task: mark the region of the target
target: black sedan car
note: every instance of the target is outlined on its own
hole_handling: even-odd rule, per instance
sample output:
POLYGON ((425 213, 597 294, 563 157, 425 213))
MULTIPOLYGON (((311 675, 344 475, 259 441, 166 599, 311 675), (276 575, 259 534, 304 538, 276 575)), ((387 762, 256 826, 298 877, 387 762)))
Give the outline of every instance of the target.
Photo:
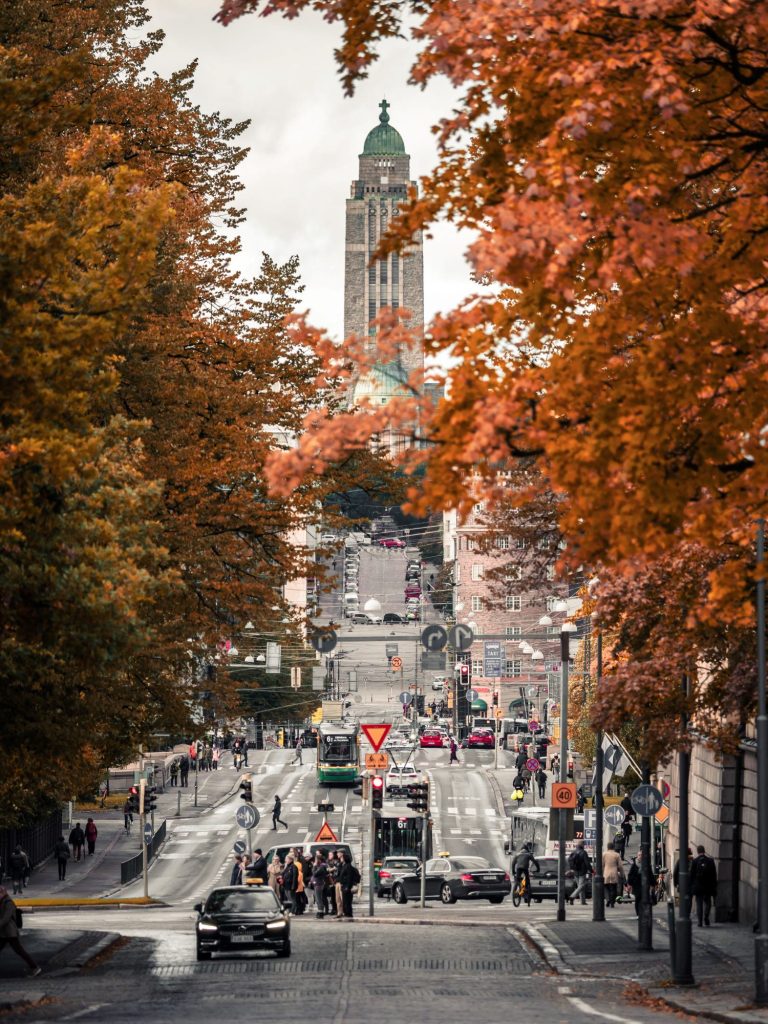
POLYGON ((383 619, 384 624, 401 624, 405 622, 404 617, 397 613, 388 612, 384 614, 383 619))
MULTIPOLYGON (((472 856, 446 856, 429 860, 426 865, 425 893, 426 899, 439 899, 445 904, 453 904, 458 900, 486 899, 493 903, 501 903, 511 892, 510 875, 502 869, 493 867, 483 858, 472 856)), ((401 904, 420 897, 420 873, 412 872, 393 880, 392 897, 395 903, 401 904)))
MULTIPOLYGON (((530 867, 531 897, 535 902, 540 902, 545 899, 557 899, 558 857, 538 857, 537 862, 539 867, 538 872, 532 863, 530 867)), ((577 886, 577 881, 572 870, 567 867, 565 881, 565 899, 570 899, 577 886)), ((587 876, 586 893, 587 898, 591 898, 591 876, 587 876)))
POLYGON ((265 949, 274 950, 278 957, 289 957, 291 952, 290 922, 273 890, 269 886, 223 887, 212 890, 205 902, 196 904, 195 909, 199 915, 195 926, 197 960, 209 960, 213 953, 230 954, 265 949))

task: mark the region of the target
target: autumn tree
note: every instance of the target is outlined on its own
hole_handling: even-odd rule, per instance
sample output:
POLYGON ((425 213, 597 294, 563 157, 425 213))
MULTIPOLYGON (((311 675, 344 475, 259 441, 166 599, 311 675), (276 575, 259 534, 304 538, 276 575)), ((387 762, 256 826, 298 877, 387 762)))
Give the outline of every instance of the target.
MULTIPOLYGON (((753 520, 765 509, 768 465, 764 443, 766 396, 766 129, 768 22, 765 9, 746 0, 661 0, 652 4, 606 0, 522 2, 427 0, 372 4, 364 0, 224 0, 218 17, 226 23, 249 11, 291 17, 310 7, 344 29, 337 57, 346 91, 368 70, 380 39, 409 31, 419 47, 411 78, 419 86, 442 74, 461 92, 455 106, 436 127, 441 157, 402 216, 388 245, 403 246, 412 232, 443 217, 475 233, 468 254, 477 278, 492 285, 429 326, 425 343, 428 354, 453 360, 444 375, 448 395, 430 417, 425 486, 413 502, 434 507, 462 506, 469 467, 492 478, 494 464, 516 458, 535 458, 542 483, 558 500, 558 526, 568 543, 562 562, 573 567, 601 565, 631 581, 645 559, 650 580, 677 556, 698 553, 689 571, 702 576, 684 616, 701 627, 741 630, 752 620, 753 520)), ((284 482, 322 461, 325 438, 336 437, 330 420, 279 468, 284 482)), ((729 666, 745 652, 727 645, 717 652, 729 666)), ((673 632, 684 618, 677 607, 666 624, 673 632)), ((754 698, 740 687, 747 711, 754 698)))

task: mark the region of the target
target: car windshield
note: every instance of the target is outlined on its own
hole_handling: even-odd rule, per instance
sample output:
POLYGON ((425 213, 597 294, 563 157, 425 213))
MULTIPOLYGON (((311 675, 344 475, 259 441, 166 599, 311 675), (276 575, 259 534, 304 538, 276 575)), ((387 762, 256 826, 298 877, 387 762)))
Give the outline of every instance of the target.
MULTIPOLYGON (((542 857, 536 859, 541 873, 551 872, 557 872, 558 868, 558 862, 556 858, 540 858, 542 857)), ((534 866, 531 864, 531 870, 535 870, 534 866)))
POLYGON ((279 911, 280 906, 273 891, 267 888, 262 889, 244 888, 235 891, 229 890, 218 890, 211 893, 208 898, 205 905, 205 912, 209 914, 223 913, 241 913, 279 911))
POLYGON ((454 870, 479 870, 491 868, 489 864, 485 859, 477 857, 467 857, 459 859, 453 859, 451 862, 451 868, 454 870))
POLYGON ((417 866, 419 862, 415 858, 411 860, 405 859, 393 859, 387 858, 384 862, 383 866, 387 868, 404 869, 409 870, 417 866))

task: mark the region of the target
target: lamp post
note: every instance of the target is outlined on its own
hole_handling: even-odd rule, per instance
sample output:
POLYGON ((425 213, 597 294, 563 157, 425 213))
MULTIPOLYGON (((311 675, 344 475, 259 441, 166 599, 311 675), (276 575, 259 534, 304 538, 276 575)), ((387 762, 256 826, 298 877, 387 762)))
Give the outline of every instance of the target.
MULTIPOLYGON (((566 621, 561 627, 560 639, 561 643, 561 691, 560 742, 560 755, 561 773, 567 773, 568 755, 568 692, 569 680, 570 634, 576 632, 576 625, 566 621)), ((558 872, 558 898, 557 921, 566 920, 565 901, 566 854, 565 848, 566 840, 567 811, 563 807, 558 811, 559 825, 558 872)))
MULTIPOLYGON (((604 811, 603 798, 603 785, 604 753, 602 748, 603 734, 599 728, 596 733, 595 778, 594 805, 595 813, 595 851, 593 885, 593 921, 605 921, 604 882, 602 862, 604 837, 603 816, 604 811)), ((600 688, 602 673, 602 630, 598 625, 596 661, 596 689, 600 688)))
MULTIPOLYGON (((688 856, 689 828, 688 810, 689 792, 690 752, 682 749, 679 754, 679 840, 678 875, 679 912, 675 930, 675 959, 674 982, 679 985, 694 985, 692 969, 692 934, 690 914, 690 880, 688 856)), ((684 710, 681 716, 681 732, 687 732, 688 722, 687 712, 684 710)), ((688 697, 688 677, 684 675, 682 683, 684 697, 688 697)))

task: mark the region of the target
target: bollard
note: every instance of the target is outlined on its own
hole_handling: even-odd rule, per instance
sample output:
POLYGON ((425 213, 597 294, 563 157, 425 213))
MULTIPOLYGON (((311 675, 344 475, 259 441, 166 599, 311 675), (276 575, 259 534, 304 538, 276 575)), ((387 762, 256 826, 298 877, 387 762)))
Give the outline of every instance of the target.
POLYGON ((676 968, 676 934, 675 913, 674 900, 670 897, 667 901, 667 915, 668 921, 669 943, 671 966, 672 975, 674 976, 676 968))
POLYGON ((179 817, 181 816, 181 793, 179 790, 177 793, 177 807, 176 816, 179 817))

